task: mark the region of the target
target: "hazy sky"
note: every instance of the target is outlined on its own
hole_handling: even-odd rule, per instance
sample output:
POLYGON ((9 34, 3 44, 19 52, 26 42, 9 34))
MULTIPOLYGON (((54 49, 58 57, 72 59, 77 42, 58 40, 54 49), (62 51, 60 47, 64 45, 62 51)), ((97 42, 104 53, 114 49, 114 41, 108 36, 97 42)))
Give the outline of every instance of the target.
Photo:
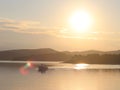
POLYGON ((41 48, 52 48, 58 50, 77 50, 81 51, 86 50, 105 50, 103 51, 110 50, 115 50, 120 49, 120 0, 0 0, 0 50, 12 49, 41 48), (68 19, 74 11, 78 10, 82 9, 86 11, 90 14, 92 18, 94 23, 90 27, 88 32, 83 32, 79 33, 75 32, 71 32, 70 28, 68 25, 68 19))

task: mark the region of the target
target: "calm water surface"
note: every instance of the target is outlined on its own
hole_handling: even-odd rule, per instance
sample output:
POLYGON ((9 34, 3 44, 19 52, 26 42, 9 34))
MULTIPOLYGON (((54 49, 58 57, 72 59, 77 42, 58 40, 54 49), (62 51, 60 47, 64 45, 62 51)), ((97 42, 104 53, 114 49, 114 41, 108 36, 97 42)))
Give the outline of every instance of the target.
MULTIPOLYGON (((19 68, 5 67, 0 67, 0 90, 120 90, 120 71, 115 70, 105 71, 101 70, 97 71, 93 71, 79 70, 80 71, 72 70, 51 70, 44 74, 41 74, 35 70, 31 70, 28 75, 23 75, 19 72, 19 68)), ((113 66, 108 66, 111 67, 113 66)), ((102 67, 101 65, 100 67, 102 67)), ((117 67, 119 67, 118 65, 117 67)))

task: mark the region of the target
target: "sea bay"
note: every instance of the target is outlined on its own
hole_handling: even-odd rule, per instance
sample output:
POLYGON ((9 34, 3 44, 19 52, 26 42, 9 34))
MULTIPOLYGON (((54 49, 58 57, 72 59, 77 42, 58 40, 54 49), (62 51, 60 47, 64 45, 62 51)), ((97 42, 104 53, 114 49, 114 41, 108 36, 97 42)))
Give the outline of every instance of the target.
MULTIPOLYGON (((46 73, 42 74, 36 70, 35 69, 29 70, 29 73, 25 75, 21 74, 20 69, 20 67, 6 67, 0 66, 0 90, 119 90, 120 88, 120 84, 119 86, 120 80, 120 71, 116 69, 114 69, 115 66, 118 68, 120 68, 120 66, 119 65, 109 65, 110 68, 111 66, 110 70, 105 70, 101 69, 94 71, 95 70, 90 70, 90 71, 85 69, 77 70, 71 70, 73 69, 66 70, 62 69, 48 70, 46 73), (112 68, 113 66, 113 70, 112 68)), ((103 67, 101 66, 103 65, 98 65, 96 66, 103 67)), ((107 65, 102 66, 104 67, 108 67, 107 65)), ((91 65, 90 67, 94 67, 94 64, 93 66, 91 65)))

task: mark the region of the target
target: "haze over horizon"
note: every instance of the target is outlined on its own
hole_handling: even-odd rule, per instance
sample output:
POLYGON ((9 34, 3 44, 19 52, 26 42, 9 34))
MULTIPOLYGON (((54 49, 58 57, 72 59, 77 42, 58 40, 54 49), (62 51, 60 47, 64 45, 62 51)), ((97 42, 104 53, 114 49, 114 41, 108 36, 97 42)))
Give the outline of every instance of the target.
POLYGON ((120 4, 119 6, 120 0, 18 0, 0 0, 0 14, 1 12, 0 19, 0 50, 25 49, 47 48, 51 48, 56 50, 65 51, 79 51, 92 50, 109 51, 116 50, 120 50, 120 4))

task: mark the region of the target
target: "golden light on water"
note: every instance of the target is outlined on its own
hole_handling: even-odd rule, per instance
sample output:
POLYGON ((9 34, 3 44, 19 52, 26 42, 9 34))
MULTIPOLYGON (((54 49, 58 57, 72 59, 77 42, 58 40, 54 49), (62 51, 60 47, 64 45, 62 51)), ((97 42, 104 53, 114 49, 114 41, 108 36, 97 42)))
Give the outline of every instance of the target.
POLYGON ((83 10, 79 11, 72 12, 74 13, 70 16, 69 20, 69 24, 70 28, 71 28, 75 31, 73 32, 85 32, 89 29, 92 24, 93 23, 92 18, 88 12, 83 10))
POLYGON ((78 70, 82 69, 86 69, 89 65, 90 64, 75 64, 74 69, 78 70))

